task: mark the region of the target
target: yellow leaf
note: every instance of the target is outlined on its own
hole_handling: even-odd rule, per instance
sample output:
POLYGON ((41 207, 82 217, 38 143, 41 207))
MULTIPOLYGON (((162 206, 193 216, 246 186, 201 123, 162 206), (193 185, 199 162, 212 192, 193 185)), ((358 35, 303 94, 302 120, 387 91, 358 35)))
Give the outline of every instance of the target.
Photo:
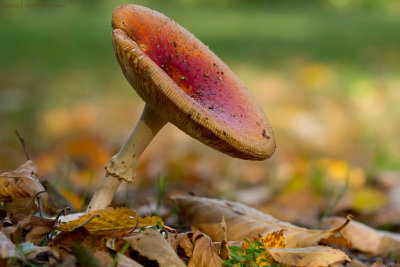
POLYGON ((267 235, 266 236, 261 238, 261 242, 263 243, 266 248, 273 248, 271 247, 278 248, 285 248, 286 246, 283 234, 283 230, 280 230, 267 235))
POLYGON ((328 266, 332 264, 344 261, 344 260, 351 261, 349 257, 343 252, 339 250, 324 246, 312 246, 314 247, 296 248, 272 248, 266 249, 271 255, 278 263, 287 265, 292 266, 328 266))
MULTIPOLYGON (((254 243, 256 240, 260 242, 264 245, 264 248, 284 248, 286 247, 283 234, 283 230, 279 230, 281 231, 276 231, 266 235, 265 237, 251 238, 249 239, 250 243, 254 243)), ((268 266, 276 262, 266 251, 263 253, 256 259, 259 266, 268 266), (266 260, 262 263, 261 260, 266 260)), ((245 249, 251 248, 248 242, 243 242, 242 247, 242 248, 245 253, 245 249)), ((262 248, 262 246, 258 246, 257 248, 262 248)))
POLYGON ((386 194, 383 192, 377 189, 370 187, 364 187, 362 188, 354 191, 353 194, 353 200, 354 198, 353 207, 354 209, 361 212, 372 212, 381 210, 388 202, 388 198, 386 194))
POLYGON ((159 223, 164 226, 162 219, 156 216, 142 218, 138 216, 135 212, 127 208, 115 208, 109 207, 104 210, 95 211, 88 214, 82 216, 77 220, 71 221, 65 224, 58 226, 57 230, 64 232, 68 232, 80 226, 84 226, 89 232, 94 233, 98 233, 110 231, 124 231, 122 230, 130 231, 134 229, 138 226, 155 226, 159 223), (99 216, 95 218, 92 216, 99 216))

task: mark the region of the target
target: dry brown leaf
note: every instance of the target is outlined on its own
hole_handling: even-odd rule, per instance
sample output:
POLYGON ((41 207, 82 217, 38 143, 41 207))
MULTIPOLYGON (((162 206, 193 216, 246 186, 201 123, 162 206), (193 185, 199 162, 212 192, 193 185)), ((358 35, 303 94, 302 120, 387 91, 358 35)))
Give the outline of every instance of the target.
POLYGON ((319 243, 322 245, 328 245, 343 248, 349 249, 353 248, 353 247, 350 241, 344 237, 340 233, 336 232, 326 239, 322 239, 319 243))
POLYGON ((31 228, 33 229, 26 234, 25 239, 26 242, 30 242, 37 246, 41 244, 44 239, 50 234, 53 229, 52 227, 42 226, 38 226, 33 228, 31 228))
POLYGON ((124 255, 119 255, 117 266, 118 267, 143 267, 143 265, 124 255))
POLYGON ((193 238, 193 233, 191 232, 187 233, 182 233, 178 234, 177 238, 176 247, 174 246, 171 247, 175 248, 175 251, 178 251, 178 247, 180 247, 184 252, 186 257, 189 258, 192 256, 193 248, 193 243, 191 239, 193 238))
POLYGON ((107 241, 110 237, 110 235, 99 235, 91 234, 90 236, 86 237, 84 241, 82 242, 82 246, 92 249, 94 251, 105 251, 107 248, 106 243, 107 241))
POLYGON ((326 239, 334 233, 334 230, 328 230, 324 231, 318 230, 311 230, 293 225, 289 223, 280 221, 274 217, 239 203, 221 200, 189 196, 178 196, 170 198, 178 206, 192 224, 194 226, 209 236, 215 241, 221 241, 223 234, 220 224, 220 217, 224 216, 228 229, 228 240, 240 241, 244 238, 248 238, 258 236, 263 236, 270 233, 283 230, 286 247, 291 248, 312 246, 317 244, 322 239, 326 239))
POLYGON ((83 225, 89 232, 98 234, 101 233, 123 231, 130 231, 136 228, 138 225, 143 226, 147 226, 156 225, 159 223, 164 226, 162 219, 156 216, 142 218, 137 215, 134 211, 127 208, 115 208, 109 207, 106 209, 92 212, 86 215, 80 216, 78 220, 71 221, 65 224, 58 226, 57 230, 64 232, 67 231, 71 231, 77 227, 83 225), (95 215, 99 216, 89 221, 90 218, 94 216, 95 215))
POLYGON ((112 267, 113 265, 113 259, 110 254, 110 253, 103 251, 97 251, 94 253, 94 257, 97 258, 98 261, 101 265, 101 267, 112 267))
POLYGON ((350 258, 343 252, 339 250, 324 246, 311 246, 313 247, 297 248, 268 248, 267 250, 270 254, 278 263, 293 266, 328 266, 335 263, 341 262, 345 260, 350 261, 350 258))
POLYGON ((161 234, 157 231, 153 229, 147 229, 139 234, 133 236, 125 237, 124 236, 124 240, 128 241, 132 249, 138 252, 140 256, 145 257, 150 260, 156 261, 160 267, 173 267, 175 266, 182 267, 186 266, 179 258, 168 243, 161 234))
MULTIPOLYGON (((355 221, 351 221, 345 228, 340 231, 343 236, 350 241, 354 248, 364 252, 369 253, 373 255, 388 255, 389 253, 393 253, 399 256, 400 244, 400 234, 384 231, 376 230, 364 224, 355 221)), ((339 217, 329 217, 323 221, 332 227, 335 227, 343 223, 344 219, 339 217)))
POLYGON ((30 199, 36 196, 39 196, 43 202, 43 204, 46 204, 48 196, 44 188, 40 183, 37 177, 37 168, 34 162, 29 160, 20 166, 15 170, 11 172, 5 172, 0 174, 0 199, 3 201, 10 201, 17 198, 28 198, 30 199), (44 191, 44 193, 39 194, 39 193, 44 191))
POLYGON ((33 216, 28 216, 23 215, 12 218, 12 221, 17 229, 11 235, 13 241, 15 242, 22 237, 27 242, 31 242, 35 245, 39 245, 53 230, 57 221, 53 219, 48 219, 43 217, 33 216))
POLYGON ((55 247, 59 249, 65 255, 64 251, 66 251, 69 255, 72 251, 72 247, 76 244, 80 244, 91 234, 83 227, 79 227, 74 230, 70 232, 63 232, 56 236, 56 237, 50 244, 51 247, 55 247))
POLYGON ((35 200, 32 198, 16 198, 9 201, 5 202, 4 203, 4 208, 8 214, 12 217, 22 215, 31 215, 39 211, 39 209, 37 205, 35 200))
POLYGON ((382 263, 383 262, 379 260, 377 261, 370 266, 372 267, 387 267, 387 265, 382 263))
POLYGON ((177 235, 176 239, 170 238, 169 242, 171 246, 178 253, 181 258, 188 260, 189 266, 221 266, 222 261, 218 253, 221 247, 221 244, 214 244, 210 238, 206 235, 200 231, 194 229, 194 232, 181 233, 177 235))
POLYGON ((48 205, 46 205, 46 209, 45 210, 46 214, 51 215, 57 215, 61 209, 68 207, 70 208, 70 212, 75 212, 75 210, 71 203, 54 187, 50 182, 46 181, 42 181, 42 184, 46 191, 48 195, 48 205))
POLYGON ((214 267, 220 267, 222 264, 222 260, 219 256, 217 250, 212 241, 208 236, 199 231, 193 233, 192 241, 193 243, 193 249, 192 254, 188 263, 188 267, 202 267, 200 266, 209 267, 207 266, 214 267))
POLYGON ((35 263, 36 265, 45 266, 53 266, 57 264, 60 256, 57 249, 50 247, 46 246, 44 247, 40 247, 36 246, 34 250, 26 255, 25 254, 26 259, 30 260, 30 261, 35 263))
POLYGON ((16 247, 7 237, 4 233, 0 231, 0 258, 2 259, 6 259, 14 257, 16 253, 16 247))

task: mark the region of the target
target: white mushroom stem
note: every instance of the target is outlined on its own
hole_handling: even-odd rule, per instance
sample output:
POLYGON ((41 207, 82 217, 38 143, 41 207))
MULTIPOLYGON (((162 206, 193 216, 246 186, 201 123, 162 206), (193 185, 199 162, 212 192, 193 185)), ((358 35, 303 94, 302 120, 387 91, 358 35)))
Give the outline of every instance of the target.
POLYGON ((135 128, 124 145, 118 153, 112 157, 106 168, 106 173, 95 192, 88 207, 87 212, 104 209, 110 204, 118 188, 122 181, 131 182, 135 175, 136 164, 140 156, 158 132, 166 123, 152 108, 147 105, 145 105, 143 112, 135 128))

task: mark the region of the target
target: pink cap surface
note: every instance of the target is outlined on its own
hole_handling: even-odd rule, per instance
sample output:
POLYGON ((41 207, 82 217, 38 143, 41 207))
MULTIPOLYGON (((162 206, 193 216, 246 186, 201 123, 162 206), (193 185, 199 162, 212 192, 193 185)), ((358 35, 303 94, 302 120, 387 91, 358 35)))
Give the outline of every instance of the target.
POLYGON ((114 30, 112 35, 115 52, 125 76, 144 101, 149 105, 162 117, 174 124, 182 130, 200 141, 220 151, 235 157, 246 159, 262 160, 271 156, 275 149, 275 142, 272 130, 265 115, 247 89, 229 67, 206 46, 188 31, 161 13, 141 6, 133 5, 124 5, 116 8, 113 13, 112 24, 114 30))

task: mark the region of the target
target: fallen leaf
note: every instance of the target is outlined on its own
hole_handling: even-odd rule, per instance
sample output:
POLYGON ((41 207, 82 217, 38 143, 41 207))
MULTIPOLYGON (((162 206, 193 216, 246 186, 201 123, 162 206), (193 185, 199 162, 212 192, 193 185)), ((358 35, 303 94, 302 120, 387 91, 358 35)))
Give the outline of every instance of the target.
POLYGON ((179 252, 180 249, 183 250, 184 254, 180 257, 185 257, 188 259, 192 256, 193 252, 193 243, 191 239, 193 238, 193 233, 191 232, 187 233, 179 233, 176 239, 176 245, 171 246, 175 249, 175 251, 179 252))
POLYGON ((338 233, 334 233, 329 237, 325 239, 321 239, 319 243, 322 245, 332 245, 337 247, 349 249, 353 248, 352 244, 351 244, 350 240, 346 239, 342 234, 338 233))
POLYGON ((390 172, 386 172, 378 174, 377 179, 378 184, 385 189, 385 193, 388 198, 388 205, 379 210, 375 215, 373 219, 374 223, 378 225, 388 224, 399 224, 400 222, 400 173, 392 171, 390 172))
POLYGON ((281 231, 274 232, 267 235, 263 237, 256 237, 247 239, 243 242, 241 247, 245 255, 247 254, 247 250, 251 248, 250 244, 252 244, 256 249, 260 249, 264 250, 256 259, 257 264, 261 266, 268 266, 276 262, 271 256, 271 255, 267 253, 266 248, 284 248, 286 247, 283 236, 283 230, 279 230, 281 231), (260 245, 258 247, 254 242, 258 241, 260 245))
POLYGON ((11 235, 14 242, 18 239, 23 238, 26 242, 30 242, 36 245, 40 245, 41 242, 53 231, 56 224, 58 220, 52 219, 48 219, 43 217, 33 216, 29 216, 22 215, 15 217, 11 220, 17 227, 16 231, 11 235))
MULTIPOLYGON (((374 229, 364 224, 355 221, 351 221, 345 228, 340 231, 343 236, 350 241, 354 248, 364 252, 369 253, 373 255, 387 255, 391 253, 399 255, 400 245, 400 234, 384 231, 374 229)), ((335 227, 343 223, 343 218, 337 217, 329 217, 324 220, 324 222, 332 227, 335 227)))
POLYGON ((88 236, 87 236, 82 243, 83 246, 90 248, 95 251, 104 251, 107 249, 106 242, 110 237, 109 233, 108 235, 100 235, 92 234, 88 236))
POLYGON ((267 235, 261 238, 260 237, 260 241, 264 246, 266 248, 285 248, 286 246, 283 234, 283 230, 279 230, 281 231, 274 232, 267 235))
POLYGON ((117 267, 143 267, 143 265, 124 255, 119 255, 118 261, 117 263, 117 267))
POLYGON ((153 229, 147 229, 141 233, 131 236, 122 238, 127 241, 130 245, 132 249, 138 252, 140 256, 144 257, 151 261, 156 261, 160 267, 173 267, 175 266, 182 267, 186 266, 179 258, 172 248, 164 238, 159 232, 153 229))
POLYGON ((55 238, 50 244, 51 247, 55 247, 61 251, 59 252, 65 253, 61 256, 64 257, 66 252, 67 255, 71 253, 72 249, 75 244, 81 244, 90 233, 83 227, 79 227, 70 232, 63 232, 56 236, 55 238))
POLYGON ((4 233, 0 231, 0 258, 2 259, 6 259, 14 257, 16 254, 16 247, 7 237, 4 233))
POLYGON ((383 192, 377 188, 369 187, 365 186, 361 188, 353 191, 353 209, 359 212, 370 213, 379 211, 383 209, 388 203, 388 196, 386 192, 383 192))
MULTIPOLYGON (((324 198, 320 196, 314 192, 308 187, 295 191, 291 190, 289 185, 286 191, 282 192, 274 198, 274 201, 272 201, 262 207, 259 207, 261 211, 280 218, 281 220, 293 222, 303 225, 318 225, 319 221, 319 217, 321 213, 326 207, 324 203, 324 198), (310 208, 311 205, 314 208, 310 208)), ((292 182, 295 183, 307 183, 302 181, 300 182, 292 182)))
POLYGON ((183 249, 185 253, 184 257, 189 259, 188 265, 189 267, 204 266, 211 266, 218 267, 222 265, 222 259, 219 257, 217 248, 209 237, 200 231, 197 231, 180 234, 178 236, 178 241, 177 250, 183 249))
POLYGON ((39 209, 34 199, 32 198, 17 198, 10 200, 11 201, 4 202, 4 208, 8 214, 12 217, 23 215, 29 216, 39 211, 39 209))
POLYGON ((48 194, 48 205, 46 205, 46 214, 53 215, 58 214, 61 209, 68 207, 70 208, 70 212, 75 212, 75 207, 56 189, 51 183, 47 181, 43 181, 42 184, 48 194))
POLYGON ((34 250, 26 255, 25 254, 26 259, 30 260, 31 263, 42 266, 53 266, 61 262, 59 252, 54 248, 46 246, 44 247, 35 246, 34 250))
POLYGON ((37 226, 31 229, 25 237, 25 241, 27 242, 31 242, 35 245, 40 245, 44 240, 51 232, 53 229, 53 227, 43 226, 37 226))
POLYGON ((297 248, 268 248, 267 250, 271 255, 278 263, 287 265, 292 266, 328 266, 332 264, 344 261, 344 260, 351 261, 349 257, 343 252, 339 250, 324 246, 311 246, 313 247, 297 248))
POLYGON ((191 267, 203 266, 206 267, 208 266, 213 267, 220 267, 222 264, 222 260, 219 256, 217 251, 211 239, 206 235, 198 231, 199 232, 195 232, 193 239, 194 245, 193 254, 189 261, 188 266, 191 267))
POLYGON ((80 266, 91 267, 105 266, 100 264, 99 260, 94 256, 94 252, 90 249, 83 246, 79 244, 75 244, 72 248, 72 252, 76 258, 80 266))
POLYGON ((102 267, 109 267, 113 266, 113 259, 110 254, 110 253, 103 251, 95 251, 94 256, 98 261, 102 267))
POLYGON ((39 196, 45 205, 48 197, 43 186, 39 183, 37 172, 37 168, 34 162, 29 160, 20 166, 15 170, 11 172, 5 172, 0 174, 0 199, 3 201, 11 201, 17 198, 26 198, 30 199, 34 197, 39 196))
MULTIPOLYGON (((381 262, 383 261, 379 260, 375 262, 370 266, 373 267, 387 267, 389 266, 383 263, 381 262)), ((394 267, 399 265, 397 264, 395 265, 390 265, 390 267, 394 267)))
POLYGON ((322 239, 326 239, 334 233, 336 229, 326 230, 311 230, 293 225, 289 223, 280 221, 274 217, 239 203, 221 200, 197 197, 189 196, 178 196, 170 198, 177 205, 186 216, 193 226, 208 235, 215 241, 221 241, 223 234, 220 224, 221 215, 225 218, 228 230, 228 240, 235 241, 240 241, 244 238, 249 238, 259 236, 263 236, 270 233, 283 230, 284 237, 287 248, 305 247, 316 245, 322 239))
POLYGON ((135 229, 138 225, 143 227, 148 226, 155 226, 160 223, 163 227, 164 225, 162 219, 156 216, 148 216, 144 218, 139 217, 134 211, 127 208, 115 208, 109 207, 106 209, 92 212, 86 215, 80 216, 78 220, 70 221, 64 224, 58 226, 57 230, 64 232, 72 231, 74 229, 84 224, 84 226, 89 232, 98 234, 102 233, 124 231, 131 231, 135 229), (89 221, 90 218, 95 215, 99 216, 89 221))

